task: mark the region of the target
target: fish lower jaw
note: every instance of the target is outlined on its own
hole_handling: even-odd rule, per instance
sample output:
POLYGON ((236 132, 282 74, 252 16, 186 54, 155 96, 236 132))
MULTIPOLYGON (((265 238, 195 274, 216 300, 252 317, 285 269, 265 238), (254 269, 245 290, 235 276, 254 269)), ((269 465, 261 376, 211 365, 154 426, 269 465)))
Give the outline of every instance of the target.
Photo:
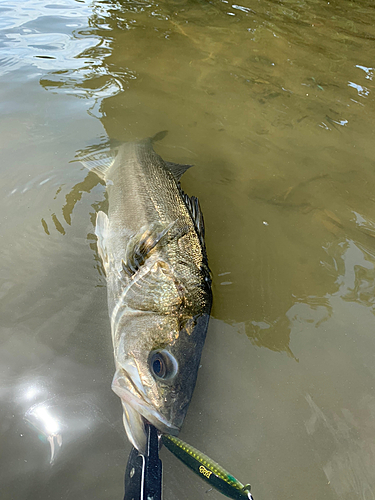
POLYGON ((149 423, 158 429, 159 432, 166 433, 174 435, 178 435, 180 429, 169 422, 149 403, 132 394, 127 388, 122 385, 118 378, 112 382, 112 389, 121 399, 123 410, 123 422, 129 440, 135 448, 137 448, 142 454, 146 454, 147 437, 146 428, 146 424, 149 423))

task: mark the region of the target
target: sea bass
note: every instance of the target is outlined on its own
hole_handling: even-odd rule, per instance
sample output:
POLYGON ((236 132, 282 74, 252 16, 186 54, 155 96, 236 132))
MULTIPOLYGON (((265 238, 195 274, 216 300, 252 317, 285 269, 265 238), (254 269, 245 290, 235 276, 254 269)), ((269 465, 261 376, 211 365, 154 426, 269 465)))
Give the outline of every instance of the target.
POLYGON ((208 324, 212 301, 210 273, 205 249, 203 216, 197 198, 187 196, 180 187, 180 176, 191 166, 166 162, 153 150, 153 142, 166 134, 162 133, 139 142, 126 143, 110 154, 102 153, 86 158, 81 162, 106 182, 109 203, 108 216, 102 211, 97 213, 96 230, 98 249, 106 274, 109 312, 116 370, 112 384, 113 391, 121 398, 124 424, 129 440, 141 452, 145 453, 146 439, 145 423, 149 422, 161 432, 177 435, 185 417, 194 388, 208 324))

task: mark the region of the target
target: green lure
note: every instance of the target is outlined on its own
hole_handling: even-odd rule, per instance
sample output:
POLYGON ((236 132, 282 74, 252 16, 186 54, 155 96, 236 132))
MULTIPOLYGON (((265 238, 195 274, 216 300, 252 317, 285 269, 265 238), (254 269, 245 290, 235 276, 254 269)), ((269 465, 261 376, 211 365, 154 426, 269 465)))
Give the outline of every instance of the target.
POLYGON ((232 499, 237 500, 253 500, 250 490, 250 485, 244 485, 218 464, 201 452, 178 438, 167 434, 162 434, 161 439, 166 448, 170 451, 186 465, 208 483, 223 494, 232 499))

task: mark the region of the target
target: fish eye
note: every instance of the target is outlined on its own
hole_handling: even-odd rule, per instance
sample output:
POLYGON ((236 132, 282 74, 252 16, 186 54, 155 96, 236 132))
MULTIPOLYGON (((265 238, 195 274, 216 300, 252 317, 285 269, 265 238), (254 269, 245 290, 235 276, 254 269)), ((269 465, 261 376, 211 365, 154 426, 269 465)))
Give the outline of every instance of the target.
POLYGON ((166 350, 159 350, 157 351, 152 351, 150 355, 149 362, 151 372, 153 376, 157 379, 165 380, 169 380, 173 378, 176 374, 178 369, 178 365, 176 359, 166 350))

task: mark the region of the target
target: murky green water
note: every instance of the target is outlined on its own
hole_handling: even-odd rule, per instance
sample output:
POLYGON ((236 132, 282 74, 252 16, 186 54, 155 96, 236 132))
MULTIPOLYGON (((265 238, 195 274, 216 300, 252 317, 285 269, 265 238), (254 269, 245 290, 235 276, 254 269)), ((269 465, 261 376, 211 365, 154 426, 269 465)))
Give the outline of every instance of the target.
MULTIPOLYGON (((199 197, 206 220, 207 245, 214 286, 214 306, 198 382, 181 437, 214 458, 244 482, 252 482, 255 500, 375 499, 375 142, 374 137, 375 7, 371 0, 242 1, 240 5, 222 1, 187 0, 100 2, 61 0, 57 2, 3 0, 0 4, 0 169, 1 234, 0 467, 1 499, 122 499, 124 468, 130 448, 123 429, 121 406, 109 387, 114 372, 104 279, 100 272, 93 227, 96 210, 105 206, 104 187, 74 160, 76 153, 109 138, 134 141, 165 129, 170 133, 156 148, 166 160, 196 165, 183 177, 184 190, 199 197)), ((165 500, 222 499, 163 449, 165 500)))

